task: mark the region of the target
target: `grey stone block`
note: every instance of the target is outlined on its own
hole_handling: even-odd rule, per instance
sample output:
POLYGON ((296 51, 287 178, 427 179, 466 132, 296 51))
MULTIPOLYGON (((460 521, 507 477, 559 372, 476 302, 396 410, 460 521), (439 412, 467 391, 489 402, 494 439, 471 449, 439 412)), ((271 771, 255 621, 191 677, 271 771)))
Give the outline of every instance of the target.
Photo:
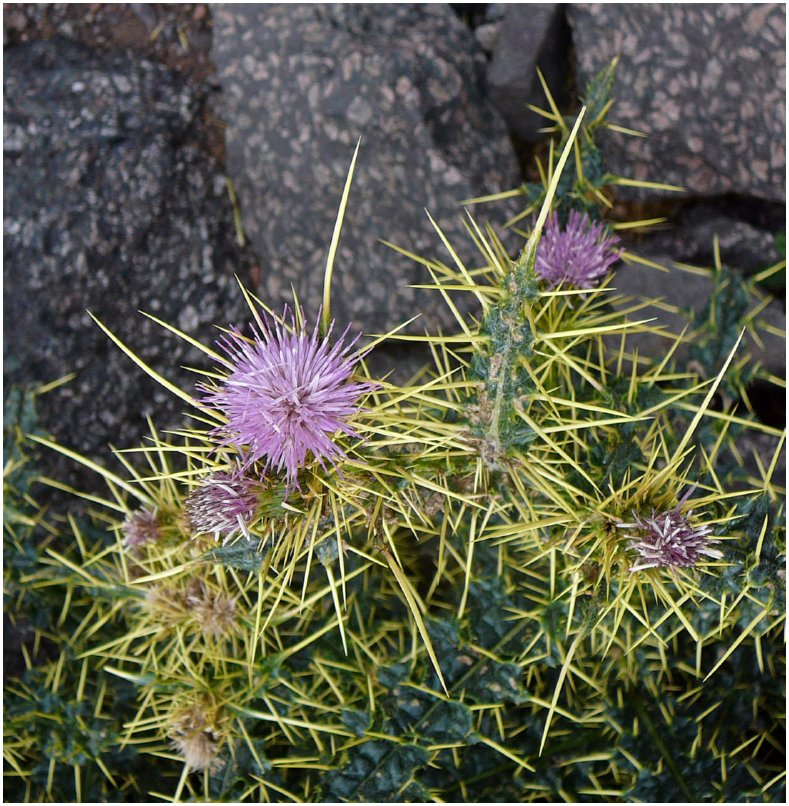
POLYGON ((569 53, 571 41, 563 4, 510 4, 507 8, 496 42, 487 76, 491 100, 505 119, 510 130, 527 143, 538 143, 544 136, 537 131, 546 125, 546 120, 528 108, 528 103, 547 110, 548 104, 537 74, 538 67, 543 74, 549 89, 560 108, 566 107, 570 80, 569 53))
POLYGON ((251 261, 236 244, 231 208, 219 164, 197 146, 195 121, 206 90, 187 85, 176 73, 127 51, 92 51, 61 37, 7 48, 4 52, 4 382, 40 384, 76 371, 77 379, 39 399, 43 423, 63 445, 105 460, 108 442, 124 448, 137 443, 149 432, 144 415, 152 415, 160 429, 179 424, 185 404, 143 374, 101 331, 86 313, 89 309, 157 371, 189 390, 197 378, 180 365, 211 365, 204 355, 138 313, 144 309, 209 344, 219 335, 212 325, 248 319, 234 274, 245 279, 251 261))
MULTIPOLYGON (((785 202, 785 149, 786 127, 785 89, 786 9, 780 4, 731 4, 569 4, 567 9, 577 56, 578 84, 580 88, 618 53, 620 57, 610 121, 648 133, 647 140, 612 133, 603 144, 608 166, 618 174, 683 186, 696 197, 735 193, 769 201, 785 202)), ((656 191, 620 191, 620 198, 656 196, 656 191)))
MULTIPOLYGON (((263 295, 275 308, 290 300, 292 283, 309 317, 317 315, 328 248, 347 170, 358 138, 362 141, 335 266, 331 313, 368 331, 380 332, 421 311, 424 318, 411 328, 421 333, 426 323, 455 326, 438 294, 407 286, 431 281, 427 271, 378 242, 383 238, 418 254, 451 260, 425 215, 425 207, 464 254, 473 255, 464 229, 461 199, 515 187, 520 180, 516 158, 501 118, 484 97, 485 60, 472 34, 446 5, 214 5, 214 42, 212 54, 222 87, 229 171, 239 194, 244 226, 261 260, 263 295)), ((517 207, 506 205, 476 209, 475 215, 500 221, 517 207)))

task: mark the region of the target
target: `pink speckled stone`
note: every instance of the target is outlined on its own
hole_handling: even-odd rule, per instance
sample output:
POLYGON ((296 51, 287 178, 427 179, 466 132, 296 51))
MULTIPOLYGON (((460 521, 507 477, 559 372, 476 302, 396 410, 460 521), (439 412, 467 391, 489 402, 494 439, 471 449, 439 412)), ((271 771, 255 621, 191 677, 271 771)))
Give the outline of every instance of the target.
POLYGON ((577 57, 579 89, 617 54, 621 55, 614 92, 616 102, 609 120, 648 133, 648 140, 613 134, 605 140, 604 151, 613 170, 628 176, 682 185, 691 193, 704 196, 735 193, 770 201, 785 201, 785 64, 786 30, 785 8, 779 4, 583 4, 567 6, 577 57))

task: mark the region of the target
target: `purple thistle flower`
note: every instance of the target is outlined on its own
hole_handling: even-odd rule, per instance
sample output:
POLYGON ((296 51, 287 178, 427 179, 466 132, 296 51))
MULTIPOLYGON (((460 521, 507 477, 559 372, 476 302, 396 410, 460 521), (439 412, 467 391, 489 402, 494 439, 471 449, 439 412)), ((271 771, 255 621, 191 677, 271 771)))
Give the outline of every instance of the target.
POLYGON ((616 248, 620 238, 606 232, 603 223, 593 223, 586 214, 570 211, 566 229, 560 230, 556 212, 550 215, 539 243, 535 263, 535 271, 537 276, 547 281, 551 289, 562 283, 577 289, 591 289, 619 258, 623 251, 616 248))
POLYGON ((192 528, 197 532, 207 534, 212 533, 217 541, 222 536, 225 542, 239 532, 249 539, 248 525, 257 511, 259 486, 258 482, 245 476, 239 471, 232 472, 218 471, 207 477, 200 485, 187 496, 185 503, 192 528))
POLYGON ((154 542, 161 536, 160 525, 155 511, 147 509, 141 509, 130 514, 122 525, 123 543, 127 548, 136 549, 146 544, 154 542))
POLYGON ((288 487, 297 484, 297 471, 304 466, 310 453, 325 467, 324 459, 333 463, 346 454, 331 439, 338 432, 358 436, 347 422, 359 409, 357 402, 359 396, 371 388, 371 384, 349 382, 358 358, 348 354, 358 338, 343 346, 348 328, 333 346, 329 343, 333 322, 325 339, 318 337, 317 324, 311 336, 304 330, 298 330, 291 315, 294 331, 289 333, 280 322, 265 323, 260 331, 253 328, 254 338, 250 344, 236 330, 219 342, 232 360, 232 370, 219 388, 202 387, 208 393, 205 402, 221 410, 228 419, 227 425, 216 430, 224 439, 224 443, 240 449, 246 445, 245 467, 256 461, 265 460, 265 469, 285 470, 288 487))
POLYGON ((659 514, 653 509, 650 517, 642 517, 633 512, 635 523, 619 523, 618 529, 636 529, 640 533, 624 535, 631 540, 630 547, 639 555, 636 563, 630 568, 631 572, 657 567, 687 567, 695 565, 704 555, 719 560, 723 555, 719 550, 708 547, 712 543, 718 543, 717 539, 709 537, 712 531, 711 526, 694 526, 691 522, 692 511, 684 515, 679 510, 687 498, 686 494, 674 509, 659 514))

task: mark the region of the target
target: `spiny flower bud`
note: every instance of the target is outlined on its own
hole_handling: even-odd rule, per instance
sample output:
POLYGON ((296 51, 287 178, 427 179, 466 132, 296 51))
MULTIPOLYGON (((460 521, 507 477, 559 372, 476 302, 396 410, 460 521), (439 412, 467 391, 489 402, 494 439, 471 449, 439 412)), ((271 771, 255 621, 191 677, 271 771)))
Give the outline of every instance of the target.
POLYGON ((673 509, 659 514, 653 509, 650 517, 641 517, 634 512, 634 523, 619 523, 617 528, 637 530, 637 533, 624 535, 630 540, 630 546, 638 556, 636 563, 630 568, 631 572, 658 567, 687 567, 695 565, 703 556, 720 559, 723 554, 718 550, 710 547, 710 543, 717 543, 716 539, 710 537, 712 526, 694 526, 691 521, 692 511, 685 516, 679 511, 684 499, 673 509))
POLYGON ((548 220, 538 246, 535 262, 535 273, 553 288, 562 283, 576 289, 591 289, 620 257, 622 250, 615 248, 619 242, 618 236, 606 233, 603 223, 592 223, 588 216, 573 210, 569 214, 567 228, 560 230, 557 216, 554 212, 548 220))
POLYGON ((230 472, 219 471, 208 476, 199 487, 190 493, 185 502, 187 511, 192 528, 198 533, 213 534, 217 541, 221 536, 226 542, 239 532, 249 539, 248 525, 254 516, 257 508, 260 486, 258 482, 243 475, 240 471, 230 472))

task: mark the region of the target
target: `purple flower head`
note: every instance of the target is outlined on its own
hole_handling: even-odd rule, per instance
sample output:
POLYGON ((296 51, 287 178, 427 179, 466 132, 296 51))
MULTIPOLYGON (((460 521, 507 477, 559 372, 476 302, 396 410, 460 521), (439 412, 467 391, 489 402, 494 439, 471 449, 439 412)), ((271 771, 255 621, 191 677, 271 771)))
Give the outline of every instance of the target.
POLYGON ((633 512, 635 522, 618 524, 618 529, 636 529, 638 534, 625 534, 630 540, 630 546, 638 556, 636 563, 630 568, 631 572, 657 567, 668 567, 672 568, 693 566, 705 555, 719 560, 723 555, 719 550, 709 547, 711 543, 716 543, 717 539, 709 537, 712 531, 711 526, 694 526, 691 522, 692 511, 684 515, 679 511, 687 496, 685 496, 674 509, 659 514, 653 509, 650 517, 642 517, 633 512))
POLYGON ((250 343, 236 331, 218 342, 231 358, 232 370, 218 389, 203 387, 208 393, 204 400, 224 413, 228 420, 227 425, 216 430, 227 444, 241 450, 246 447, 244 466, 264 459, 266 470, 285 471, 288 486, 297 485, 297 475, 311 453, 325 468, 324 459, 334 464, 336 459, 344 457, 344 452, 332 439, 337 432, 358 436, 347 422, 359 409, 357 403, 359 396, 371 388, 371 384, 349 382, 358 358, 349 354, 358 337, 346 345, 342 344, 348 330, 333 345, 329 343, 333 322, 326 337, 319 338, 316 326, 311 335, 297 327, 292 316, 293 332, 289 332, 280 322, 265 322, 260 331, 253 327, 254 337, 250 343))
POLYGON ((160 527, 155 511, 147 509, 141 509, 130 514, 122 525, 123 539, 124 544, 127 548, 136 549, 141 546, 154 542, 161 536, 160 527))
POLYGON ((207 477, 200 485, 188 495, 185 502, 191 525, 196 532, 208 534, 212 533, 217 541, 222 536, 225 542, 239 532, 249 539, 248 525, 254 516, 257 508, 260 486, 258 482, 245 476, 239 471, 232 472, 218 471, 207 477))
POLYGON ((550 215, 539 243, 535 263, 535 273, 553 288, 561 283, 577 289, 591 289, 619 258, 623 250, 616 248, 620 238, 606 232, 603 223, 594 223, 585 215, 574 210, 569 213, 567 228, 561 231, 556 213, 550 215))

